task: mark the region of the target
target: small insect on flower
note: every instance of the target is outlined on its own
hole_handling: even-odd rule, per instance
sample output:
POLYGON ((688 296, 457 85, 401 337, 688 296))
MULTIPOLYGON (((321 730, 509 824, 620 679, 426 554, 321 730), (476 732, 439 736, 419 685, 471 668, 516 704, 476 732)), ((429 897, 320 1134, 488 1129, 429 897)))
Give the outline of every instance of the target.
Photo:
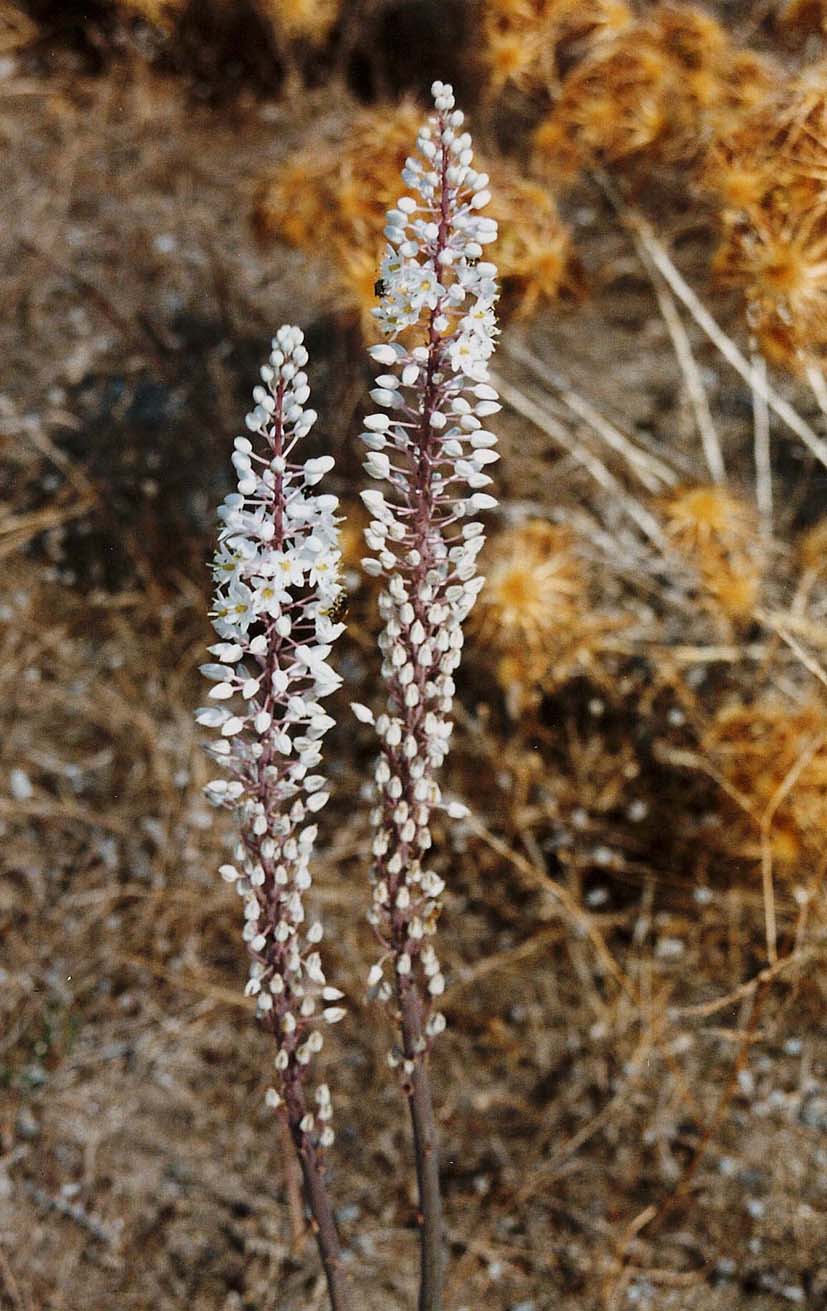
POLYGON ((323 612, 330 621, 335 624, 339 623, 345 619, 349 611, 349 601, 347 591, 343 586, 332 603, 323 612))

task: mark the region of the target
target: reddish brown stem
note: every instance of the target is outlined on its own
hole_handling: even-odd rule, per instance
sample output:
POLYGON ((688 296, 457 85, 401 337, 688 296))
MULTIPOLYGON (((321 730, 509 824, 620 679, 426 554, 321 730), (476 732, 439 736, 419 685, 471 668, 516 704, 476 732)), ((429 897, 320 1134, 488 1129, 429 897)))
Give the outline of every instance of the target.
POLYGON ((293 1250, 296 1254, 301 1251, 306 1235, 306 1231, 303 1206, 300 1168, 294 1153, 289 1124, 283 1107, 277 1115, 279 1137, 284 1159, 285 1184, 290 1218, 293 1250))
POLYGON ((350 1305, 349 1293, 335 1221, 321 1166, 314 1147, 308 1135, 302 1132, 298 1125, 291 1123, 291 1131, 301 1168, 307 1204, 313 1219, 312 1225, 326 1279, 332 1311, 349 1311, 350 1305))
POLYGON ((400 981, 399 998, 404 1055, 413 1066, 406 1089, 412 1122, 420 1211, 418 1217, 420 1229, 420 1265, 421 1273, 418 1311, 441 1311, 444 1273, 444 1246, 442 1208, 439 1175, 439 1150, 427 1060, 422 1031, 420 1002, 413 981, 400 981))

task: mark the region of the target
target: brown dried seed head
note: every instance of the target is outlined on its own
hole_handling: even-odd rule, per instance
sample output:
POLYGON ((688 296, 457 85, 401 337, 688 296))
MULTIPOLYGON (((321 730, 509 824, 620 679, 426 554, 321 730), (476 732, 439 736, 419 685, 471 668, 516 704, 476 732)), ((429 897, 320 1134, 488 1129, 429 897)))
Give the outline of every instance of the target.
POLYGON ((827 710, 818 702, 807 702, 796 707, 769 695, 751 703, 736 702, 720 709, 704 734, 701 745, 705 756, 743 802, 742 821, 732 832, 740 853, 760 857, 760 827, 762 819, 770 815, 769 839, 774 861, 800 879, 807 875, 801 860, 822 861, 824 825, 827 821, 827 710), (793 779, 790 787, 778 804, 785 780, 793 779))
POLYGON ((732 621, 746 620, 752 615, 759 596, 762 574, 762 562, 757 529, 757 512, 752 504, 721 487, 706 485, 679 489, 662 500, 662 506, 667 533, 677 549, 697 572, 704 599, 710 607, 732 621))

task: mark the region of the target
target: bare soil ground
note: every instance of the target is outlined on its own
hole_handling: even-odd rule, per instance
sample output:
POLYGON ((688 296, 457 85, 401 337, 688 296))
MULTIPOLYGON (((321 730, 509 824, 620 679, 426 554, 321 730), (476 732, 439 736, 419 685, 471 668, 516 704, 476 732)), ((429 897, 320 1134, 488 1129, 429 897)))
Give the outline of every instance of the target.
MULTIPOLYGON (((200 796, 207 774, 192 721, 204 648, 213 508, 227 486, 227 448, 272 329, 286 318, 308 325, 323 434, 340 456, 340 492, 352 502, 360 485, 354 421, 365 377, 352 327, 333 311, 324 268, 280 246, 257 247, 248 223, 250 197, 259 171, 339 122, 341 98, 319 89, 295 104, 253 98, 213 107, 194 99, 186 82, 124 61, 93 77, 58 59, 44 71, 5 59, 0 82, 0 127, 4 148, 0 427, 2 596, 0 860, 0 1307, 44 1311, 311 1311, 326 1304, 312 1241, 292 1230, 282 1149, 263 1101, 271 1055, 240 994, 246 972, 236 899, 214 873, 231 836, 200 796)), ((450 880, 441 947, 450 973, 447 1033, 434 1056, 452 1262, 447 1307, 530 1311, 638 1308, 721 1311, 827 1306, 827 1062, 824 902, 797 895, 794 876, 776 889, 781 941, 801 951, 768 978, 757 862, 724 854, 709 836, 734 822, 714 782, 679 764, 706 709, 733 684, 760 685, 767 661, 697 664, 694 712, 677 690, 674 660, 617 651, 548 692, 533 718, 510 719, 489 650, 472 642, 460 681, 460 726, 446 782, 473 802, 475 819, 440 834, 440 864, 450 880)), ((367 816, 358 802, 370 759, 370 738, 352 729, 343 695, 327 755, 336 797, 325 817, 317 888, 350 1015, 325 1053, 339 1127, 332 1182, 361 1311, 413 1304, 416 1212, 405 1110, 386 1066, 387 1023, 361 1001, 371 943, 365 927, 367 816)), ((607 413, 697 477, 703 470, 670 344, 645 275, 596 192, 570 201, 579 251, 599 292, 578 308, 547 311, 521 338, 607 413)), ((592 526, 594 583, 604 608, 647 630, 647 602, 658 612, 662 644, 687 626, 669 615, 622 511, 546 434, 506 411, 501 482, 506 517, 525 507, 592 526), (609 542, 639 567, 607 564, 609 542)), ((751 446, 750 393, 696 343, 735 480, 751 446)), ((784 436, 777 446, 781 532, 810 520, 825 486, 784 436)), ((364 701, 373 696, 373 597, 355 580, 342 668, 364 701)), ((690 228, 680 248, 683 266, 702 270, 706 234, 690 228)), ((538 386, 509 355, 506 333, 500 371, 526 394, 538 386)), ((694 599, 699 645, 716 637, 694 599)))

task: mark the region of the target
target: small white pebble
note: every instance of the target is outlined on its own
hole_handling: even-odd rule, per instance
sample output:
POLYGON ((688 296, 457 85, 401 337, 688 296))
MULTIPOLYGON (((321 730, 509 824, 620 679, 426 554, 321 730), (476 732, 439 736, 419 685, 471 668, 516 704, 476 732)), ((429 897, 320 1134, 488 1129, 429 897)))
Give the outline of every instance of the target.
POLYGON ((34 790, 28 775, 21 768, 13 768, 10 773, 9 784, 12 797, 16 800, 21 801, 26 801, 32 798, 34 794, 34 790))

